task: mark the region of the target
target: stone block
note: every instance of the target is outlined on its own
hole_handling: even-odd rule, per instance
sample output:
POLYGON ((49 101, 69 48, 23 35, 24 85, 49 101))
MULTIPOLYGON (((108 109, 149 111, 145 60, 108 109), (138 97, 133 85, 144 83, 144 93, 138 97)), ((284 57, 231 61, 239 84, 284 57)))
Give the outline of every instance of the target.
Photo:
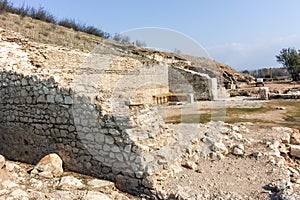
POLYGON ((295 157, 300 158, 300 145, 290 145, 290 155, 295 157))
POLYGON ((46 103, 47 102, 46 97, 45 95, 40 95, 37 99, 37 103, 46 103))
POLYGON ((73 104, 73 100, 71 96, 65 96, 64 98, 64 102, 65 104, 69 104, 69 105, 73 104))
POLYGON ((108 144, 114 144, 114 138, 108 135, 105 135, 105 143, 108 144))
POLYGON ((54 95, 47 95, 47 103, 54 103, 55 102, 54 99, 55 98, 54 95))
POLYGON ((62 95, 56 95, 55 98, 55 102, 58 103, 63 103, 63 99, 62 95))

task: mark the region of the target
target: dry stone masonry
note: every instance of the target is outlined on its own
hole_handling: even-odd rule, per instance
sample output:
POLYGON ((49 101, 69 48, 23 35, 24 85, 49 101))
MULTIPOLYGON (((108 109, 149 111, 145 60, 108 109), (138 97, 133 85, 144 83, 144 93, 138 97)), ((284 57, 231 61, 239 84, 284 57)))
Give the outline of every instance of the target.
POLYGON ((1 112, 0 121, 1 141, 0 139, 1 147, 0 151, 10 159, 14 159, 26 162, 35 163, 42 157, 47 154, 55 152, 59 154, 64 161, 66 168, 76 171, 105 178, 116 181, 122 189, 134 193, 141 193, 143 180, 146 176, 146 169, 148 162, 155 168, 155 163, 151 162, 158 160, 154 155, 148 155, 149 147, 142 145, 144 141, 147 145, 147 142, 151 137, 154 142, 157 135, 166 132, 162 122, 155 115, 155 109, 146 107, 138 108, 128 108, 129 112, 132 112, 131 119, 127 117, 107 114, 102 115, 100 106, 91 102, 90 97, 80 96, 76 96, 72 90, 59 88, 56 82, 52 79, 43 80, 35 76, 25 76, 12 72, 7 72, 3 71, 1 74, 1 99, 0 106, 1 112), (78 102, 74 107, 74 98, 78 102), (141 146, 137 143, 141 142, 141 146))

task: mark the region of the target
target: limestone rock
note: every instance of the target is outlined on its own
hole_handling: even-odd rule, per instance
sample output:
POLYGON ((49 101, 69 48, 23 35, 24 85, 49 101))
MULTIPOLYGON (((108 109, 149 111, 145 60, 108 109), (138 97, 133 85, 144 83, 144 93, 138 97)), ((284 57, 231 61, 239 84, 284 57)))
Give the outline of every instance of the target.
POLYGON ((226 155, 228 154, 228 150, 226 146, 222 143, 215 143, 211 146, 211 150, 217 152, 222 153, 220 154, 226 155))
POLYGON ((5 164, 6 168, 7 171, 11 172, 20 170, 22 168, 18 165, 10 162, 6 162, 5 164))
POLYGON ((93 188, 98 188, 109 187, 113 187, 114 185, 114 183, 112 182, 98 179, 95 179, 88 181, 87 185, 91 186, 93 188))
POLYGON ((287 154, 289 151, 286 146, 287 145, 282 144, 284 145, 279 145, 278 148, 279 152, 285 154, 287 154))
POLYGON ((64 176, 66 177, 62 177, 60 183, 59 182, 59 187, 61 187, 63 189, 72 189, 77 188, 75 189, 81 188, 85 187, 84 186, 80 180, 72 176, 64 176))
POLYGON ((300 145, 300 135, 299 130, 295 129, 293 129, 293 131, 290 136, 290 143, 296 145, 300 145))
POLYGON ((234 146, 232 150, 232 154, 237 156, 244 155, 244 145, 243 144, 239 144, 239 145, 234 146))
POLYGON ((0 192, 0 197, 9 193, 9 190, 5 189, 1 189, 0 192))
POLYGON ((6 180, 1 183, 2 187, 9 189, 16 188, 20 186, 16 183, 9 180, 6 180))
POLYGON ((196 163, 191 161, 187 161, 185 162, 181 165, 189 169, 195 170, 197 167, 196 163))
POLYGON ((63 170, 62 165, 63 163, 61 159, 58 155, 53 153, 54 154, 50 154, 42 158, 34 168, 31 173, 33 174, 37 174, 44 177, 50 178, 55 177, 59 177, 63 174, 63 170))
POLYGON ((213 160, 221 160, 225 158, 225 156, 219 152, 211 152, 210 154, 209 152, 209 157, 213 160))
POLYGON ((241 134, 237 132, 233 132, 229 134, 230 138, 234 140, 241 140, 243 138, 242 134, 241 134))
POLYGON ((123 194, 121 194, 115 191, 114 192, 113 190, 111 199, 118 200, 130 200, 130 198, 123 194))
POLYGON ((215 142, 215 138, 211 137, 204 136, 206 137, 202 138, 202 142, 206 144, 213 144, 215 142))
POLYGON ((5 157, 1 155, 0 156, 0 169, 4 167, 3 166, 5 165, 5 157))
POLYGON ((28 194, 24 191, 20 189, 17 189, 13 191, 10 195, 10 197, 12 197, 14 199, 24 200, 28 200, 29 198, 28 194))
POLYGON ((90 191, 89 191, 86 196, 86 199, 89 200, 101 200, 99 199, 104 200, 111 200, 111 198, 110 198, 106 195, 100 192, 90 191))
POLYGON ((286 132, 283 132, 281 138, 282 143, 287 144, 291 143, 290 142, 290 134, 286 132))
POLYGON ((300 145, 290 145, 290 155, 295 157, 300 158, 300 145))

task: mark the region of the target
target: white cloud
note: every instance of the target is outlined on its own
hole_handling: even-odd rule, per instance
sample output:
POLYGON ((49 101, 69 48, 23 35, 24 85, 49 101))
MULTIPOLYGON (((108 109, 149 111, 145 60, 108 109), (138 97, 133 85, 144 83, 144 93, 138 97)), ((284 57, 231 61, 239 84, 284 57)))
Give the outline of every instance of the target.
POLYGON ((262 41, 258 41, 251 43, 233 43, 215 46, 209 47, 207 49, 212 58, 218 61, 229 65, 237 70, 246 69, 250 69, 266 67, 280 66, 276 61, 275 57, 279 52, 282 48, 295 47, 296 49, 300 49, 300 35, 290 35, 285 37, 270 38, 267 40, 262 41))

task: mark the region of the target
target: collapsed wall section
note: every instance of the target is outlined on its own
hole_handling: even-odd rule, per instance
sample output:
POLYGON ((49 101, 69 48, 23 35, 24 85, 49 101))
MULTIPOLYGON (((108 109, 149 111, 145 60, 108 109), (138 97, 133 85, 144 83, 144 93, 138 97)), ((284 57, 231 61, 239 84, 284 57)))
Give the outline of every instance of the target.
POLYGON ((111 180, 122 190, 135 194, 155 194, 155 176, 162 176, 162 171, 168 171, 170 166, 180 160, 180 147, 176 146, 172 131, 167 128, 157 113, 156 108, 152 108, 142 104, 126 106, 122 109, 127 109, 127 115, 123 115, 121 110, 120 114, 104 112, 103 106, 90 96, 78 94, 69 88, 60 88, 53 78, 42 79, 35 75, 24 75, 13 72, 1 71, 0 77, 0 153, 10 159, 35 164, 44 156, 54 152, 60 155, 63 160, 66 169, 111 180))
POLYGON ((160 147, 166 144, 166 138, 157 143, 157 138, 167 132, 161 120, 156 114, 156 110, 143 105, 133 106, 127 106, 129 116, 104 113, 101 106, 89 96, 79 95, 69 88, 60 88, 53 78, 42 79, 35 75, 25 76, 14 72, 0 71, 0 153, 4 155, 9 159, 27 162, 34 164, 45 155, 54 152, 59 154, 63 159, 65 168, 78 172, 108 179, 114 181, 120 189, 135 194, 147 193, 151 195, 154 185, 148 180, 150 176, 162 170, 163 166, 159 164, 163 157, 159 151, 160 147))

